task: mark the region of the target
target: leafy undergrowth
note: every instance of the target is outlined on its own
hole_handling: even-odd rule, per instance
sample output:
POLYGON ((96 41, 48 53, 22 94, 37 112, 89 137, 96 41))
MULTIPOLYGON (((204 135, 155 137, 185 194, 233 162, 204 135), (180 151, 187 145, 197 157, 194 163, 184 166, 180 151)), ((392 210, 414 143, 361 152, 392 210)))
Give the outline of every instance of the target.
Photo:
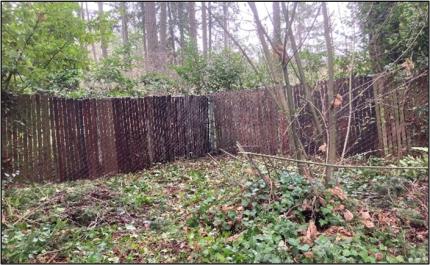
POLYGON ((341 185, 330 189, 324 189, 317 179, 310 181, 295 173, 293 167, 279 167, 280 171, 272 172, 273 194, 266 186, 265 182, 254 175, 246 163, 218 156, 215 161, 208 158, 191 161, 180 161, 167 165, 161 165, 143 172, 101 179, 55 184, 34 185, 3 190, 2 201, 2 262, 132 262, 136 263, 179 262, 393 262, 428 262, 428 222, 426 213, 428 190, 426 174, 411 175, 410 179, 399 175, 401 182, 370 172, 342 172, 341 185))

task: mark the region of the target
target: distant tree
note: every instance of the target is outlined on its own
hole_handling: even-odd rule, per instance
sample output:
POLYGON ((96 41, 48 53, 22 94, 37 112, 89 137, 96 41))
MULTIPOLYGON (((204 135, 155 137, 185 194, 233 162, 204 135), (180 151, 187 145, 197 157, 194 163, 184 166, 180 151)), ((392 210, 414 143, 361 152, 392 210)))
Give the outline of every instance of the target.
MULTIPOLYGON (((101 26, 100 28, 101 42, 101 46, 102 54, 103 58, 106 58, 108 54, 107 50, 108 48, 108 46, 107 41, 105 35, 105 27, 101 26)), ((103 2, 98 2, 98 6, 99 18, 101 22, 104 18, 103 3, 103 2)))
POLYGON ((122 2, 120 3, 121 23, 121 33, 122 37, 123 45, 127 46, 129 43, 128 24, 127 4, 126 2, 122 2))
POLYGON ((275 44, 276 45, 280 45, 282 44, 281 35, 281 22, 280 9, 279 2, 274 2, 272 3, 273 21, 273 37, 275 44))
POLYGON ((206 57, 207 53, 208 46, 207 31, 207 12, 205 2, 201 2, 202 22, 202 37, 203 49, 203 53, 206 57))
POLYGON ((188 8, 187 8, 189 20, 189 30, 190 40, 194 47, 197 47, 197 24, 195 14, 195 3, 193 2, 188 2, 188 8))
POLYGON ((148 54, 146 60, 146 64, 147 70, 152 71, 156 70, 158 65, 157 61, 158 45, 158 39, 156 23, 156 13, 155 2, 145 2, 145 24, 147 44, 148 54))

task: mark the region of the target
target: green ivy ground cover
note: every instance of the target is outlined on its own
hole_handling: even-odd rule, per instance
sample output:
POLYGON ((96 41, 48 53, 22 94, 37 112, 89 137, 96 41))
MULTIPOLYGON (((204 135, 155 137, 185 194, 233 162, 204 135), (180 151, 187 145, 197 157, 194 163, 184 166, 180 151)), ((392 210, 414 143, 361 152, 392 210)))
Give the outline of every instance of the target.
POLYGON ((2 262, 77 262, 81 263, 116 262, 152 263, 167 262, 333 262, 341 263, 355 262, 388 262, 392 263, 413 262, 428 263, 428 232, 427 221, 421 211, 425 190, 421 190, 422 173, 409 179, 399 175, 404 181, 400 184, 390 178, 369 172, 339 172, 342 186, 331 189, 324 189, 318 180, 308 180, 297 174, 292 167, 283 167, 277 172, 270 172, 273 180, 275 193, 270 195, 264 181, 253 175, 247 163, 223 157, 217 157, 216 161, 206 158, 193 161, 182 161, 156 167, 139 173, 57 184, 39 184, 3 189, 2 198, 2 262))

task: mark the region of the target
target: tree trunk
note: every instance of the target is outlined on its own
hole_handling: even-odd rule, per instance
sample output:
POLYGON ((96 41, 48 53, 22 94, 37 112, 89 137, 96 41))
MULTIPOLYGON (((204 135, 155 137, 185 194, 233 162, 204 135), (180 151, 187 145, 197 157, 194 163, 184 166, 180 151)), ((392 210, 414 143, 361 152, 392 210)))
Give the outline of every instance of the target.
POLYGON ((146 59, 146 67, 148 71, 154 71, 158 69, 157 64, 158 42, 156 22, 156 13, 155 2, 145 2, 145 24, 147 43, 148 55, 146 59))
POLYGON ((208 47, 209 53, 211 52, 212 48, 212 15, 211 2, 208 2, 208 47))
MULTIPOLYGON (((316 111, 314 107, 316 105, 313 99, 312 92, 306 81, 301 59, 298 52, 298 49, 292 29, 291 25, 290 23, 288 31, 288 37, 291 43, 291 47, 293 51, 294 57, 299 75, 300 82, 304 89, 304 94, 307 101, 308 109, 312 115, 312 119, 318 135, 324 135, 320 120, 316 111), (312 103, 313 106, 309 105, 308 102, 312 103)), ((288 14, 284 14, 285 19, 288 20, 288 14)), ((285 7, 284 11, 287 11, 285 7)))
POLYGON ((256 23, 258 37, 263 48, 264 55, 269 69, 270 74, 273 80, 274 76, 274 69, 271 62, 271 54, 265 39, 264 29, 261 24, 258 13, 254 2, 248 2, 248 3, 253 14, 255 25, 256 23))
POLYGON ((167 6, 166 2, 160 2, 160 46, 160 50, 165 51, 163 52, 167 51, 167 6))
MULTIPOLYGON (((287 101, 284 105, 284 112, 286 116, 286 121, 289 126, 288 135, 289 148, 290 152, 294 152, 294 157, 298 160, 302 160, 307 159, 306 153, 304 151, 303 146, 299 137, 298 134, 300 126, 299 121, 295 119, 293 113, 295 109, 293 90, 290 84, 289 80, 288 69, 288 65, 284 58, 279 58, 282 66, 284 80, 286 87, 286 95, 287 101)), ((293 20, 289 21, 287 12, 286 7, 284 3, 282 3, 282 7, 285 18, 286 27, 286 31, 285 35, 283 48, 284 52, 283 57, 286 57, 286 52, 284 48, 287 42, 288 31, 290 30, 290 26, 293 22, 293 20)), ((297 166, 301 175, 307 176, 311 175, 308 167, 302 164, 298 163, 297 166)))
POLYGON ((197 49, 197 28, 195 14, 195 2, 188 2, 188 13, 189 19, 190 39, 193 46, 197 49))
POLYGON ((168 53, 167 32, 167 3, 165 2, 160 2, 160 13, 159 30, 160 41, 158 49, 158 56, 160 64, 160 71, 162 68, 163 72, 166 68, 167 63, 168 59, 168 53))
MULTIPOLYGON (((223 27, 226 29, 228 29, 228 7, 227 2, 222 2, 223 12, 223 27)), ((224 33, 224 39, 223 37, 224 43, 224 49, 228 49, 228 36, 225 30, 224 33)), ((255 6, 255 3, 254 4, 255 6)))
POLYGON ((145 22, 145 2, 140 2, 141 13, 142 15, 141 19, 142 23, 142 32, 143 42, 144 54, 145 60, 148 55, 147 44, 147 39, 146 35, 147 35, 146 31, 145 22))
POLYGON ((184 16, 185 16, 183 8, 183 2, 177 2, 178 13, 179 23, 178 23, 179 25, 180 39, 181 53, 183 53, 182 49, 183 50, 185 46, 185 38, 184 31, 185 25, 184 16))
MULTIPOLYGON (((104 35, 105 35, 104 29, 102 26, 101 33, 101 46, 102 54, 103 58, 106 58, 108 54, 107 49, 107 42, 104 35)), ((104 12, 103 11, 103 2, 98 2, 98 10, 100 19, 102 17, 104 12)))
MULTIPOLYGON (((336 94, 334 86, 334 50, 331 37, 331 32, 330 23, 325 1, 322 4, 322 9, 324 21, 324 32, 327 49, 328 66, 328 70, 327 95, 326 104, 328 107, 328 133, 329 137, 328 142, 328 150, 327 163, 331 164, 335 164, 336 162, 336 110, 332 103, 336 94)), ((330 167, 326 168, 325 184, 328 185, 330 184, 333 178, 333 174, 334 168, 330 167)))
POLYGON ((272 3, 273 13, 273 37, 275 45, 282 45, 281 38, 281 34, 280 9, 279 2, 274 2, 272 3))
POLYGON ((128 19, 126 2, 121 2, 121 27, 122 39, 123 45, 127 45, 129 44, 128 27, 128 19))
MULTIPOLYGON (((97 62, 97 57, 96 48, 94 42, 91 42, 91 47, 93 55, 94 61, 97 62)), ((90 19, 88 7, 88 2, 85 2, 85 7, 87 20, 89 23, 90 19)))
POLYGON ((84 8, 84 4, 85 3, 81 2, 80 3, 79 15, 82 20, 85 20, 85 15, 84 11, 85 13, 84 8))
POLYGON ((175 42, 174 26, 175 26, 172 13, 172 3, 170 2, 168 2, 168 7, 169 25, 169 32, 170 36, 171 44, 172 60, 171 61, 172 63, 176 63, 175 42))
POLYGON ((206 9, 205 2, 201 2, 202 8, 202 37, 203 49, 203 53, 206 58, 207 55, 207 26, 206 9))

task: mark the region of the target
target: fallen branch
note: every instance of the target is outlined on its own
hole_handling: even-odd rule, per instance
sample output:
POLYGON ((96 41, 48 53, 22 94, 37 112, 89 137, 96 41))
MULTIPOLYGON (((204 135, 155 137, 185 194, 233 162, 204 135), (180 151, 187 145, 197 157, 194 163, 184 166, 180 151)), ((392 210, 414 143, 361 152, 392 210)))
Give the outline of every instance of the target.
POLYGON ((276 196, 274 192, 273 191, 273 184, 269 176, 266 176, 262 174, 262 173, 257 166, 250 156, 248 156, 239 142, 236 142, 239 152, 240 153, 244 154, 245 158, 249 161, 254 170, 259 177, 263 179, 266 184, 267 188, 268 186, 270 190, 270 198, 276 200, 276 196))
POLYGON ((311 164, 324 166, 328 167, 345 168, 360 168, 381 169, 427 169, 428 171, 428 167, 415 167, 383 166, 375 166, 353 165, 341 165, 325 163, 310 161, 304 160, 300 160, 283 157, 261 154, 250 152, 240 152, 238 153, 249 155, 265 157, 275 159, 288 161, 306 164, 311 164))

